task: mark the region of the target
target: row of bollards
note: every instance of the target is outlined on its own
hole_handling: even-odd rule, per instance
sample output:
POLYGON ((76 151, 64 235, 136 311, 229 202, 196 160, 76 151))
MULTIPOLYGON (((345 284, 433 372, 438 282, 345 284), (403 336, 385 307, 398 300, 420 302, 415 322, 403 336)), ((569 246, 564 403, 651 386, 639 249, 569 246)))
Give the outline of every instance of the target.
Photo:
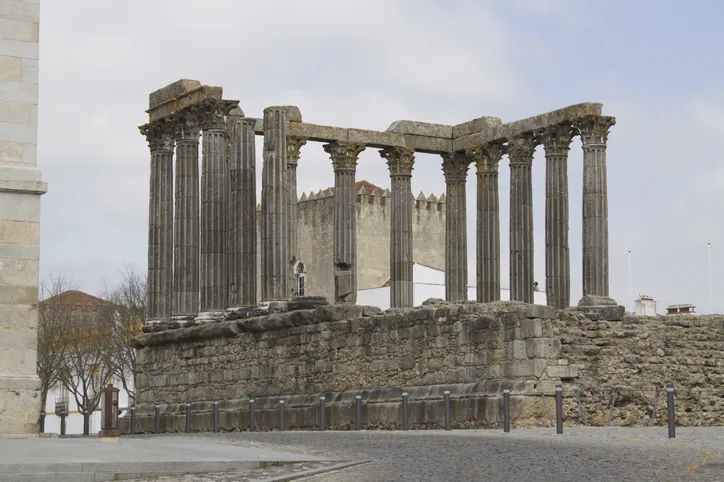
MULTIPOLYGON (((563 434, 563 388, 561 384, 557 384, 555 388, 555 420, 554 420, 543 393, 540 393, 551 427, 555 427, 557 434, 563 434)), ((675 389, 670 386, 666 388, 667 394, 668 430, 669 438, 675 438, 675 389)), ((503 392, 503 429, 505 433, 510 433, 510 390, 506 388, 503 392)), ((444 426, 446 431, 450 431, 452 422, 451 403, 451 395, 449 390, 444 390, 444 426)), ((402 431, 409 431, 409 392, 402 392, 402 431)), ((319 431, 325 431, 327 427, 326 418, 326 396, 319 396, 319 431)), ((355 430, 361 430, 361 395, 355 395, 355 430)), ((213 401, 212 425, 214 433, 219 431, 219 401, 213 401)), ((249 399, 249 432, 255 432, 255 399, 249 399)), ((279 431, 285 431, 285 402, 282 398, 279 402, 279 431)), ((191 433, 191 403, 185 403, 185 433, 191 433)), ((154 433, 160 433, 160 405, 154 404, 154 433)), ((586 414, 580 399, 578 392, 575 394, 580 413, 585 425, 589 425, 586 414)), ((135 407, 131 407, 130 412, 130 434, 136 433, 135 407)), ((84 412, 84 434, 87 435, 89 416, 84 412)), ((611 419, 616 399, 616 394, 614 391, 612 405, 608 419, 608 425, 611 419)), ((653 426, 658 399, 657 392, 651 422, 653 426)), ((65 417, 61 415, 61 436, 65 431, 65 417)), ((41 428, 44 428, 45 415, 43 411, 41 415, 41 428)))

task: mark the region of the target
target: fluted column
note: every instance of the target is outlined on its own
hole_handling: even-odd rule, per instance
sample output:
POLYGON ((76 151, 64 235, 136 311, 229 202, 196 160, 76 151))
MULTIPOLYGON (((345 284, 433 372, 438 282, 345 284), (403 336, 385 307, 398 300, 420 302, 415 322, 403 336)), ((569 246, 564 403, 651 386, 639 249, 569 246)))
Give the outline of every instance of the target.
POLYGON ((529 303, 533 303, 534 297, 534 246, 533 223, 532 187, 531 167, 536 144, 534 134, 524 134, 509 140, 509 157, 511 173, 510 185, 510 286, 511 294, 510 299, 529 303))
POLYGON ((150 171, 149 214, 148 260, 147 318, 149 322, 169 320, 171 316, 173 268, 173 157, 174 143, 172 125, 163 121, 158 121, 141 127, 141 133, 146 136, 151 154, 150 171))
POLYGON ((277 301, 289 299, 290 295, 288 274, 289 256, 288 234, 289 230, 289 220, 287 216, 289 187, 285 184, 287 165, 287 111, 282 107, 269 107, 264 110, 263 127, 264 131, 263 166, 262 173, 261 232, 262 254, 261 265, 262 301, 277 301))
POLYGON ((298 201, 297 190, 297 168, 300 155, 300 148, 306 144, 306 139, 291 137, 287 137, 287 167, 286 172, 287 180, 286 182, 289 189, 287 201, 288 203, 288 209, 287 213, 289 230, 288 235, 289 253, 288 285, 290 288, 294 286, 295 274, 294 269, 298 260, 297 237, 297 205, 298 201))
POLYGON ((246 119, 241 109, 236 108, 229 114, 230 148, 230 193, 229 244, 229 308, 255 306, 257 302, 257 289, 256 202, 255 119, 246 119))
POLYGON ((491 302, 500 300, 500 230, 498 169, 500 160, 505 152, 505 147, 501 144, 488 144, 474 150, 470 153, 476 164, 477 174, 477 212, 476 253, 476 293, 478 303, 491 302))
POLYGON ((555 308, 564 309, 570 305, 570 260, 568 234, 569 230, 569 214, 568 169, 567 162, 570 143, 572 139, 572 129, 570 124, 561 124, 546 129, 542 134, 542 140, 546 154, 546 198, 545 221, 546 243, 546 285, 547 304, 555 308))
POLYGON ((334 142, 323 146, 325 151, 329 154, 332 160, 335 175, 334 210, 334 220, 333 265, 335 285, 335 303, 356 303, 357 287, 357 217, 355 179, 356 167, 359 153, 365 149, 364 145, 345 142, 334 142))
POLYGON ((173 299, 172 316, 177 317, 194 317, 198 314, 199 302, 199 148, 200 125, 196 109, 188 109, 177 114, 175 135, 176 139, 176 153, 174 233, 174 252, 173 299))
POLYGON ((412 206, 413 198, 411 190, 411 179, 414 162, 414 150, 398 147, 390 147, 380 151, 381 156, 387 160, 391 179, 391 204, 390 263, 390 307, 411 307, 413 303, 413 257, 412 222, 412 206))
POLYGON ((201 319, 220 317, 228 306, 228 249, 226 240, 228 220, 229 170, 227 156, 228 135, 225 116, 235 106, 225 101, 210 101, 203 105, 201 117, 203 133, 201 189, 200 278, 200 305, 201 319))
POLYGON ((467 300, 467 285, 468 279, 467 250, 466 178, 470 161, 464 153, 445 153, 443 157, 443 168, 446 184, 447 209, 446 214, 445 261, 445 291, 446 301, 462 301, 467 300))
POLYGON ((606 149, 609 130, 615 123, 615 118, 606 116, 590 116, 576 122, 581 136, 583 151, 583 295, 609 296, 608 222, 607 176, 606 167, 606 149))

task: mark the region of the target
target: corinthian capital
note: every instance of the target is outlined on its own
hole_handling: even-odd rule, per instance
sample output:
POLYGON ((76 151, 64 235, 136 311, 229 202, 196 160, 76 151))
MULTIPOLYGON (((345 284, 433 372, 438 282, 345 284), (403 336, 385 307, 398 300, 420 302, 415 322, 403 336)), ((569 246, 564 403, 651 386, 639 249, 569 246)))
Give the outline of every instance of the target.
POLYGON ((468 168, 471 160, 463 152, 453 152, 451 153, 446 153, 442 154, 443 159, 442 168, 446 182, 465 182, 466 180, 468 168))
POLYGON ((547 155, 560 154, 564 154, 568 151, 574 132, 574 128, 568 123, 562 124, 551 126, 541 132, 540 137, 545 149, 547 155))
POLYGON ((355 170, 357 163, 359 154, 367 147, 363 144, 361 144, 346 142, 332 142, 323 145, 323 149, 329 154, 335 171, 344 170, 355 170))
POLYGON ((582 143, 584 147, 594 145, 606 145, 608 136, 609 130, 615 123, 615 117, 607 116, 588 116, 578 120, 575 124, 579 131, 581 136, 582 143))
POLYGON ((287 136, 287 165, 297 165, 300 155, 300 151, 301 147, 305 145, 307 141, 306 139, 302 138, 287 136))
POLYGON ((169 151, 173 151, 174 147, 173 125, 165 120, 159 120, 140 126, 139 127, 140 133, 145 136, 150 148, 150 152, 169 151))
POLYGON ((401 147, 388 147, 380 150, 380 156, 386 160, 389 168, 391 177, 400 176, 411 176, 414 164, 414 150, 401 147))
POLYGON ((197 112, 201 121, 202 130, 219 130, 226 129, 226 116, 236 107, 238 107, 238 102, 216 99, 208 99, 200 105, 197 112))
POLYGON ((174 132, 176 141, 180 142, 184 141, 189 142, 198 142, 201 128, 201 124, 199 116, 198 109, 192 107, 183 110, 174 115, 174 132))
POLYGON ((511 165, 531 165, 536 145, 537 144, 535 136, 533 133, 526 133, 515 137, 509 140, 508 145, 509 160, 511 165))
POLYGON ((493 173, 497 173, 500 160, 507 150, 505 145, 498 143, 491 143, 466 151, 467 156, 476 164, 477 172, 493 173))

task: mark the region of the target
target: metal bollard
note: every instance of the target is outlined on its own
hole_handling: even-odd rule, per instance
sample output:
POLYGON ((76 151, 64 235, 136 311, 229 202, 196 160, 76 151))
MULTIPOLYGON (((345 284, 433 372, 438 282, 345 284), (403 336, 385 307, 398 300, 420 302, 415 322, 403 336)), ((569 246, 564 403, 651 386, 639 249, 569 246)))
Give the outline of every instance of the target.
POLYGON ((83 423, 83 433, 84 437, 89 435, 89 417, 88 412, 85 408, 83 411, 83 418, 84 416, 83 423))
POLYGON ((45 423, 46 413, 44 410, 40 412, 40 428, 39 430, 41 434, 45 432, 45 423))
POLYGON ((617 395, 615 391, 613 391, 613 398, 611 407, 607 423, 607 425, 610 425, 612 419, 613 413, 614 410, 617 397, 617 395))
POLYGON ((559 383, 556 386, 556 434, 563 434, 563 426, 562 403, 562 387, 559 383))
POLYGON ((253 433, 255 429, 255 421, 254 414, 255 400, 250 398, 249 403, 249 414, 250 412, 249 419, 249 431, 253 433))
POLYGON ((651 418, 650 422, 650 426, 652 426, 655 424, 656 414, 658 406, 659 397, 660 393, 658 387, 656 388, 654 404, 653 405, 651 418))
POLYGON ((284 431, 284 400, 279 400, 280 408, 280 431, 284 431))
POLYGON ((587 419, 586 412, 580 399, 578 390, 576 390, 575 394, 580 414, 584 423, 584 425, 588 426, 589 424, 587 419))
POLYGON ((219 412, 218 401, 215 400, 213 403, 213 432, 218 432, 219 430, 219 412))
POLYGON ((504 418, 504 433, 510 433, 510 390, 506 388, 503 392, 504 418))
POLYGON ((185 424, 185 432, 190 434, 191 430, 191 404, 187 402, 185 405, 185 417, 186 415, 185 424))
POLYGON ((66 433, 66 414, 63 412, 61 412, 60 431, 60 435, 65 437, 66 433))
POLYGON ((450 394, 450 390, 444 390, 444 399, 445 421, 445 430, 448 431, 450 430, 451 422, 451 411, 450 394))
POLYGON ((136 423, 135 406, 132 406, 130 410, 130 434, 134 436, 136 429, 135 424, 136 426, 136 423))
POLYGON ((403 391, 402 395, 402 399, 403 419, 403 431, 407 431, 408 429, 408 393, 403 391))
POLYGON ((668 438, 675 438, 676 425, 675 424, 674 387, 670 386, 666 388, 667 392, 667 398, 668 420, 668 438))
POLYGON ((159 434, 160 432, 160 407, 157 403, 154 406, 154 433, 159 434))
POLYGON ((357 394, 355 398, 356 408, 355 428, 357 431, 361 430, 361 395, 357 394))
POLYGON ((325 429, 325 398, 324 396, 320 396, 320 431, 324 431, 325 429))

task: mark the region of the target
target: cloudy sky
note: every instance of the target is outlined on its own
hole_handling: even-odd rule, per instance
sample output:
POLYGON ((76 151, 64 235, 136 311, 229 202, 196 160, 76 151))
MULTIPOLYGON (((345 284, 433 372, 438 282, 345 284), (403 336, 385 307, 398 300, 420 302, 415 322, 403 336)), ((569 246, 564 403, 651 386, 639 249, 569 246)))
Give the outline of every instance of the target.
MULTIPOLYGON (((724 221, 724 121, 722 2, 658 0, 588 2, 560 0, 262 0, 43 0, 41 6, 39 165, 50 188, 42 204, 41 279, 53 272, 74 277, 85 291, 96 294, 105 282, 116 282, 124 263, 146 269, 149 159, 148 146, 136 127, 145 122, 149 92, 183 77, 223 87, 225 98, 238 99, 247 116, 260 117, 265 105, 299 105, 305 122, 380 130, 399 118, 454 125, 487 114, 508 122, 584 101, 603 102, 605 114, 618 118, 609 138, 608 161, 611 294, 624 305, 629 299, 628 250, 632 251, 633 294, 653 295, 661 313, 669 303, 695 303, 701 313, 710 312, 707 242, 712 242, 713 310, 724 311, 724 221)), ((570 152, 570 235, 573 303, 581 296, 581 147, 576 138, 570 152)), ((334 185, 331 163, 318 143, 304 147, 299 169, 300 194, 334 185)), ((539 146, 533 166, 536 245, 536 281, 545 282, 544 217, 545 161, 539 146)), ((418 155, 412 190, 439 194, 445 191, 439 156, 418 155)), ((390 185, 386 165, 375 150, 362 153, 357 176, 384 187, 390 185)), ((508 166, 500 163, 502 278, 508 277, 508 166)), ((470 279, 474 283, 474 172, 471 168, 468 192, 469 214, 470 279)))

